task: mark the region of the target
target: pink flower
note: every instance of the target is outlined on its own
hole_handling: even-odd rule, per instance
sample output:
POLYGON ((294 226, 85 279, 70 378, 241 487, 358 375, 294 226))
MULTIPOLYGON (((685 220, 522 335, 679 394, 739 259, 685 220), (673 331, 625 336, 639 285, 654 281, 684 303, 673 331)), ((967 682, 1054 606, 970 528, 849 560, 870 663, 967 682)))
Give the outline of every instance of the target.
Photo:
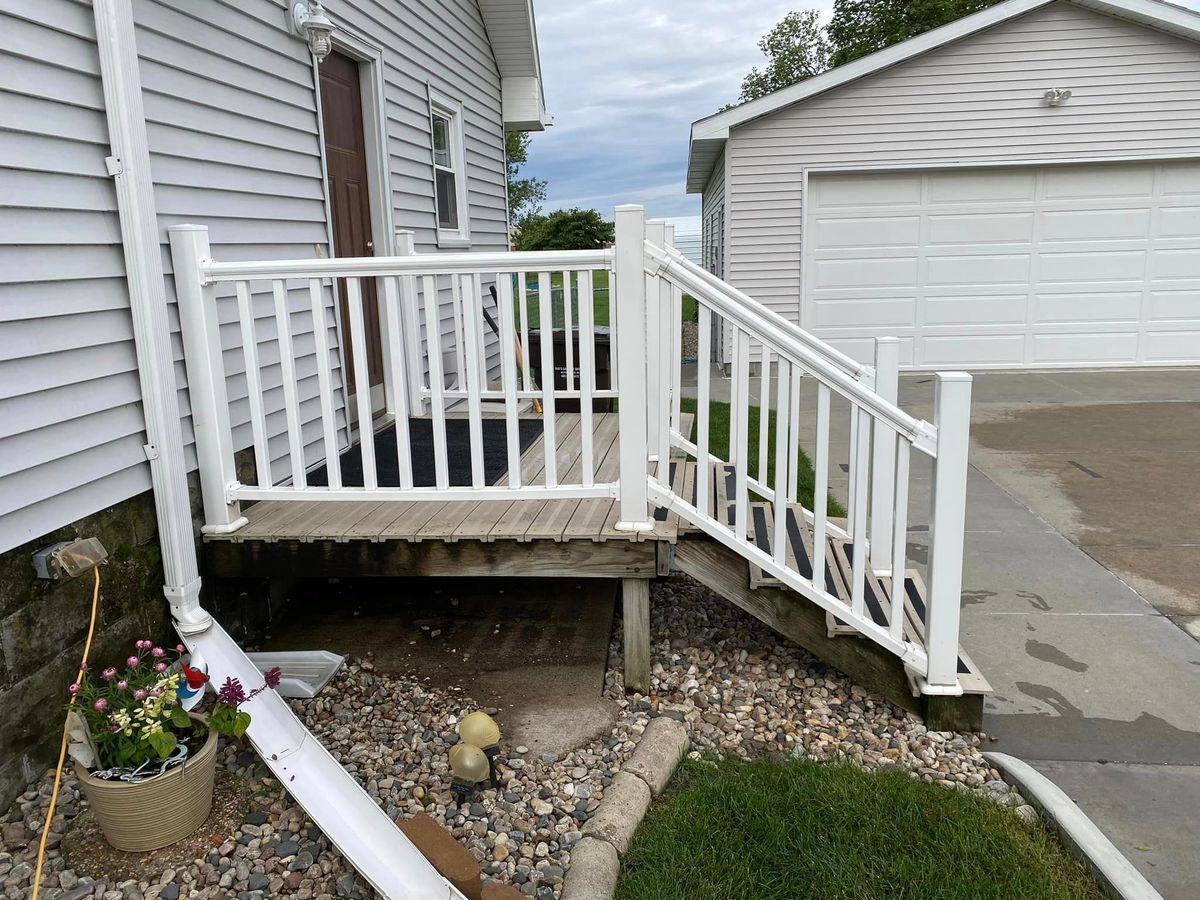
POLYGON ((102 674, 102 678, 106 681, 110 681, 116 677, 117 671, 114 667, 108 667, 103 670, 102 674))
POLYGON ((154 647, 151 652, 151 656, 158 658, 165 656, 165 651, 160 647, 154 647))
POLYGON ((128 688, 128 682, 122 679, 117 682, 116 686, 119 690, 123 691, 128 688))
POLYGON ((182 644, 177 644, 175 649, 177 653, 182 653, 186 652, 186 647, 182 644))
POLYGON ((138 701, 144 700, 146 696, 146 691, 142 689, 136 689, 133 694, 133 698, 138 701))
POLYGON ((85 672, 89 670, 89 667, 87 663, 82 663, 80 667, 81 671, 85 672))
POLYGON ((163 662, 160 662, 155 664, 153 668, 156 672, 161 673, 165 672, 167 668, 167 664, 163 662))
POLYGON ((108 702, 105 698, 100 698, 95 701, 93 705, 96 710, 101 711, 105 710, 108 706, 108 702))
POLYGON ((115 733, 121 731, 121 725, 115 723, 111 723, 110 728, 110 732, 115 733))
POLYGON ((131 656, 125 661, 129 667, 136 667, 139 663, 139 659, 135 656, 131 656))
POLYGON ((273 689, 277 688, 281 681, 282 674, 280 667, 274 667, 264 672, 264 680, 267 687, 273 689))
POLYGON ((74 683, 69 686, 69 692, 73 695, 77 695, 82 690, 81 685, 77 683, 74 683))
POLYGON ((153 646, 152 642, 145 639, 141 639, 136 642, 136 648, 140 650, 148 649, 153 646))

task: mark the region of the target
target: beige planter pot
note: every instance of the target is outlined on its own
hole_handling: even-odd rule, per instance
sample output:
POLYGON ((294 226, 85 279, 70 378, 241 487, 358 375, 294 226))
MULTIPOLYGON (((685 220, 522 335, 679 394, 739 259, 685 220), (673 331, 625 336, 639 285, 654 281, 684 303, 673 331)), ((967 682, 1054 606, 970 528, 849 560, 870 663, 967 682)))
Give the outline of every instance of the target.
POLYGON ((196 831, 208 817, 212 807, 218 734, 210 729, 201 750, 183 764, 158 777, 136 784, 120 781, 108 781, 95 778, 76 762, 75 767, 77 776, 105 837, 112 846, 122 851, 143 852, 157 849, 176 842, 196 831))

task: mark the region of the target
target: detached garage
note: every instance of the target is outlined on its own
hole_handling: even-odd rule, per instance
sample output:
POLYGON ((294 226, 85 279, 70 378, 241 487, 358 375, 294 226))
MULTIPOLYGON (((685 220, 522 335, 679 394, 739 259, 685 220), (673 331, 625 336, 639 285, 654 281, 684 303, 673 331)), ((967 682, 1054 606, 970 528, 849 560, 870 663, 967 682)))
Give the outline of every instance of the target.
POLYGON ((875 336, 899 336, 904 364, 915 368, 1029 368, 1198 364, 1200 354, 1200 15, 1153 0, 1011 0, 988 10, 693 125, 688 189, 703 194, 706 257, 728 281, 844 351, 868 362, 875 336))

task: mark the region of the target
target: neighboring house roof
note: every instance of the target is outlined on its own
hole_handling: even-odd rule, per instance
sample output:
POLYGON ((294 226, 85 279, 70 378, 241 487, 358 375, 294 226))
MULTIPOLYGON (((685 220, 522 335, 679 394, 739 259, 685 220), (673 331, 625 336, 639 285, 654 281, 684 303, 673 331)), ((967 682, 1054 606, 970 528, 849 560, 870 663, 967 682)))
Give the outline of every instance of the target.
POLYGON ((552 122, 552 118, 546 113, 533 0, 479 0, 479 7, 502 81, 503 117, 506 129, 516 131, 539 131, 552 122))
MULTIPOLYGON (((1008 0, 1001 3, 765 96, 696 121, 692 125, 686 190, 691 193, 702 192, 733 128, 905 61, 1059 0, 1008 0)), ((1200 14, 1161 0, 1064 0, 1093 10, 1195 40, 1200 41, 1200 14)))

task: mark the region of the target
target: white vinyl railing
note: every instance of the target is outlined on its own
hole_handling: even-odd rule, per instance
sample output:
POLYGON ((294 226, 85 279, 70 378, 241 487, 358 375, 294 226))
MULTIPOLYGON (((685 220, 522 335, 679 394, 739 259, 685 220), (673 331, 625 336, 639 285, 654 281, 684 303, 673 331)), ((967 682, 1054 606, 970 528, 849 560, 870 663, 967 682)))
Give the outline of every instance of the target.
POLYGON ((621 530, 652 530, 654 506, 670 509, 854 629, 904 659, 927 693, 958 693, 957 657, 970 378, 962 373, 938 374, 935 424, 915 419, 896 406, 898 343, 879 338, 874 366, 861 365, 687 260, 671 247, 671 228, 645 220, 640 206, 620 206, 615 213, 616 243, 612 249, 534 253, 413 253, 411 234, 398 233, 395 257, 234 262, 213 260, 205 227, 176 226, 170 235, 207 532, 230 532, 242 526, 240 502, 266 500, 454 501, 616 497, 621 530), (911 451, 928 455, 934 468, 924 643, 913 641, 899 612, 882 626, 865 609, 866 578, 902 578, 906 570, 911 451), (713 322, 731 344, 729 453, 716 452, 710 415, 713 322), (699 307, 695 434, 684 433, 682 306, 687 293, 699 307), (826 501, 835 445, 831 416, 844 407, 847 415, 848 516, 832 521, 826 501), (592 442, 598 404, 618 398, 618 477, 600 476, 592 442), (376 434, 353 423, 376 422, 368 357, 369 318, 378 319, 383 389, 394 427, 376 434), (229 387, 238 383, 238 361, 244 373, 245 402, 254 474, 239 477, 229 387), (850 548, 849 603, 826 588, 826 538, 846 541, 850 548), (407 422, 426 417, 432 430, 432 476, 417 478, 407 422), (812 571, 802 571, 787 551, 789 512, 811 526, 812 571), (769 554, 748 537, 752 502, 772 503, 774 532, 769 554), (801 435, 815 434, 813 509, 800 503, 801 435), (502 419, 505 461, 501 471, 488 472, 483 423, 502 419), (452 419, 467 420, 469 473, 452 478, 456 463, 447 428, 452 419), (609 318, 611 384, 597 384, 598 318, 609 318), (671 462, 695 461, 694 491, 680 497, 671 487, 671 462), (560 459, 561 427, 578 428, 582 452, 570 462, 560 459), (757 454, 750 456, 751 393, 758 391, 757 454), (731 471, 733 485, 719 505, 713 473, 731 471), (556 415, 565 401, 579 402, 578 423, 556 415), (524 444, 530 420, 541 430, 538 451, 524 444), (802 380, 815 385, 815 398, 802 409, 802 380), (531 340, 540 352, 541 379, 534 378, 531 340), (381 452, 396 460, 381 479, 381 452), (566 333, 556 350, 555 328, 566 333), (350 352, 336 365, 338 347, 350 352))

